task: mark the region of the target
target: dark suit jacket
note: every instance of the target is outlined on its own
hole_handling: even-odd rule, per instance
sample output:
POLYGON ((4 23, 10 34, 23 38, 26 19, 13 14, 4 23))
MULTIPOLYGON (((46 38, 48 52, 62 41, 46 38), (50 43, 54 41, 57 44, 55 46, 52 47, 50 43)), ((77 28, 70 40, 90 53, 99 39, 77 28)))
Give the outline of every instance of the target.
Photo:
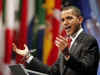
POLYGON ((26 69, 27 68, 41 72, 46 73, 50 75, 97 75, 97 70, 99 59, 99 51, 96 39, 90 35, 89 35, 84 32, 80 33, 78 37, 77 37, 70 50, 70 58, 67 62, 65 59, 63 54, 62 53, 58 60, 52 67, 47 67, 49 66, 44 65, 38 60, 36 59, 38 58, 34 58, 30 63, 26 65, 26 69))

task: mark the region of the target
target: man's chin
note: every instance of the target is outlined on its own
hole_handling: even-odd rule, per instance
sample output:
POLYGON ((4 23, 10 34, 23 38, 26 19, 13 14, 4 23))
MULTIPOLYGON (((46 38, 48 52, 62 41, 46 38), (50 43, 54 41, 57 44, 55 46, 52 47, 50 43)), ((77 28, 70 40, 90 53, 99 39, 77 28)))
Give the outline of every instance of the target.
POLYGON ((67 36, 71 36, 73 34, 71 32, 67 32, 67 36))
POLYGON ((67 36, 70 36, 70 33, 67 32, 67 36))
POLYGON ((72 32, 70 31, 65 30, 67 34, 67 36, 73 35, 72 34, 72 32))

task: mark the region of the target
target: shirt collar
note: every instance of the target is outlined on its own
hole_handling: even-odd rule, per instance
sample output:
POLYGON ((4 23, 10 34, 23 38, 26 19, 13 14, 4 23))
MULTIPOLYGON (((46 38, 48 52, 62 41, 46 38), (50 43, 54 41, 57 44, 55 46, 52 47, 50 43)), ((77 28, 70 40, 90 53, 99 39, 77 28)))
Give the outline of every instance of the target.
POLYGON ((83 30, 83 28, 81 28, 77 31, 79 32, 76 32, 72 37, 71 35, 72 40, 78 37, 79 35, 83 30))

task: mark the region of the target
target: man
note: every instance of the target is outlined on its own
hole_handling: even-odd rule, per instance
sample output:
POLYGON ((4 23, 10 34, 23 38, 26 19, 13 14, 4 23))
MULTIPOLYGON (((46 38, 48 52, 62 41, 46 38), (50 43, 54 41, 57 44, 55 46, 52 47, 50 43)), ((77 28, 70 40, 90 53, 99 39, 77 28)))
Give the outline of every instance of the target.
MULTIPOLYGON (((96 39, 92 36, 85 33, 82 28, 81 25, 83 21, 83 17, 82 17, 79 9, 73 6, 68 6, 70 7, 66 7, 62 9, 61 16, 61 22, 65 30, 65 32, 68 34, 65 36, 59 35, 56 39, 55 43, 57 47, 58 47, 61 54, 59 57, 58 61, 51 67, 49 67, 45 65, 44 66, 41 62, 40 63, 38 59, 31 56, 32 57, 28 56, 27 59, 27 68, 29 68, 33 70, 36 70, 37 71, 46 73, 50 75, 97 75, 97 70, 99 59, 98 61, 99 57, 99 52, 97 51, 99 51, 96 39), (70 47, 69 44, 68 39, 71 38, 72 40, 71 45, 70 43, 70 47)), ((25 56, 27 54, 28 50, 27 51, 27 46, 25 46, 25 50, 23 51, 26 51, 26 54, 22 52, 21 54, 20 51, 20 50, 15 47, 17 46, 13 45, 14 49, 15 52, 21 55, 25 56)))

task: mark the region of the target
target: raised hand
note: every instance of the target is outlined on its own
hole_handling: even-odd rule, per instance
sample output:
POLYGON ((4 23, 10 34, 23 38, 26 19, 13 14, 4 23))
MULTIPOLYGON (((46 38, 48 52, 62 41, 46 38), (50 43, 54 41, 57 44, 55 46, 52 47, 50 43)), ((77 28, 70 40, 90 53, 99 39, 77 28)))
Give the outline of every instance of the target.
POLYGON ((56 36, 56 40, 55 43, 58 48, 63 52, 65 48, 69 47, 68 46, 68 42, 67 38, 64 37, 60 35, 57 37, 56 36))
POLYGON ((27 45, 24 44, 25 49, 24 50, 18 49, 16 45, 15 44, 15 43, 12 44, 13 47, 13 51, 18 54, 22 56, 26 56, 28 53, 29 52, 28 49, 27 45))

